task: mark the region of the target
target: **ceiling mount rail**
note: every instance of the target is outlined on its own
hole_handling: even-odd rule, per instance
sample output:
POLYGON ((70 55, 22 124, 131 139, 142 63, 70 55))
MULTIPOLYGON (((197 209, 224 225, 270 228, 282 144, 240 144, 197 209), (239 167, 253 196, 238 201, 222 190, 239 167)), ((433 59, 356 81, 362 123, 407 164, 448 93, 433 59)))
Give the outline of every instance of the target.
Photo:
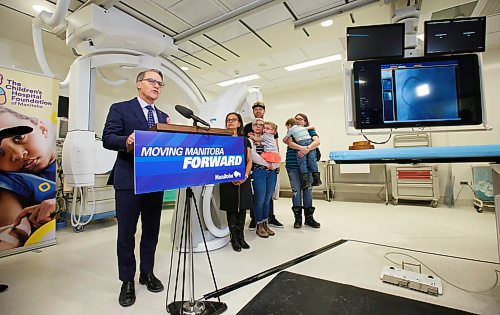
POLYGON ((299 19, 294 22, 294 29, 301 29, 312 24, 338 14, 344 13, 351 10, 361 7, 368 4, 378 2, 378 0, 359 0, 357 1, 351 2, 328 9, 324 11, 313 14, 299 19))
POLYGON ((258 0, 250 3, 213 19, 203 23, 185 31, 178 34, 173 37, 175 44, 179 44, 187 41, 197 36, 214 29, 228 24, 232 22, 237 21, 245 17, 263 10, 269 7, 280 4, 282 1, 270 0, 258 0))

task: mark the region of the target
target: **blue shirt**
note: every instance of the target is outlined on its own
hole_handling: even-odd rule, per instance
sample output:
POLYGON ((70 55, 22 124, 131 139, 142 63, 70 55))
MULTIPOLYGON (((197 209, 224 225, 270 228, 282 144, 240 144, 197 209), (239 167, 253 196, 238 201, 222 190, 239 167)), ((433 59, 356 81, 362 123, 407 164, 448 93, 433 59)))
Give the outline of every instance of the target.
MULTIPOLYGON (((297 154, 298 150, 293 149, 289 147, 287 147, 287 149, 285 163, 286 168, 291 169, 295 169, 299 170, 299 165, 297 159, 297 154)), ((311 129, 312 130, 308 130, 311 137, 318 136, 318 135, 315 130, 311 129)))

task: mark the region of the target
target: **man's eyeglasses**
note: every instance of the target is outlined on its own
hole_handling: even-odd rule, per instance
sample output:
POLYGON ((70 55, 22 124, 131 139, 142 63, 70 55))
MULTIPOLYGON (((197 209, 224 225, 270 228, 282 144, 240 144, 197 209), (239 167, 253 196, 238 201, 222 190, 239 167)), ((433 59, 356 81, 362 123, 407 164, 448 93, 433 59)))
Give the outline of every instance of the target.
POLYGON ((255 126, 262 127, 265 125, 260 123, 256 123, 252 125, 254 125, 255 126))
POLYGON ((233 119, 229 118, 231 119, 226 119, 226 123, 231 123, 236 122, 239 120, 236 118, 231 118, 233 119))
POLYGON ((156 79, 150 78, 146 78, 141 80, 142 81, 146 81, 152 85, 158 84, 160 87, 164 87, 165 84, 163 82, 155 80, 156 79))

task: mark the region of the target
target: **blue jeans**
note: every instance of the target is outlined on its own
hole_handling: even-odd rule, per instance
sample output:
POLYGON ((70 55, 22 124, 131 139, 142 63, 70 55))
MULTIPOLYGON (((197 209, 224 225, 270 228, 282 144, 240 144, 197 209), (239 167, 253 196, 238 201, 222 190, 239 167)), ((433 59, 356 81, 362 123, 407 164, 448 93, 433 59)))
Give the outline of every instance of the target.
POLYGON ((254 202, 253 208, 255 221, 259 224, 268 220, 270 204, 272 197, 273 193, 275 189, 277 178, 277 170, 267 170, 258 168, 254 168, 252 175, 253 179, 253 184, 254 194, 253 198, 254 202))
MULTIPOLYGON (((300 158, 297 154, 297 160, 299 165, 300 171, 301 174, 312 172, 318 172, 316 149, 313 149, 307 154, 301 157, 300 158)), ((312 139, 306 139, 298 141, 298 144, 302 146, 307 146, 312 143, 312 139)))
MULTIPOLYGON (((292 191, 292 207, 297 207, 312 208, 312 187, 310 186, 302 190, 301 186, 300 173, 299 169, 294 169, 286 168, 287 171, 292 191)), ((312 182, 312 176, 309 172, 309 182, 312 182)))

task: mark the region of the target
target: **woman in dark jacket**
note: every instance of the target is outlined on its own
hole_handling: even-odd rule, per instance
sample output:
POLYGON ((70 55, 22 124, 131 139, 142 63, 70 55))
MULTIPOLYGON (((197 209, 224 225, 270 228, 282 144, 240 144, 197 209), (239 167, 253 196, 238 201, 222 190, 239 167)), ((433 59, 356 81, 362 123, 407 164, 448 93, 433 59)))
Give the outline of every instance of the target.
MULTIPOLYGON (((252 168, 251 149, 250 141, 244 137, 244 142, 245 150, 244 154, 245 168, 245 179, 237 181, 224 183, 220 184, 219 188, 220 194, 220 210, 226 211, 228 226, 230 231, 231 243, 234 250, 238 252, 241 251, 241 248, 247 249, 251 247, 245 242, 244 235, 244 227, 247 209, 251 209, 253 200, 249 175, 252 168)), ((243 122, 240 114, 232 112, 227 114, 225 122, 227 129, 233 130, 233 136, 239 136, 243 135, 243 122)))

